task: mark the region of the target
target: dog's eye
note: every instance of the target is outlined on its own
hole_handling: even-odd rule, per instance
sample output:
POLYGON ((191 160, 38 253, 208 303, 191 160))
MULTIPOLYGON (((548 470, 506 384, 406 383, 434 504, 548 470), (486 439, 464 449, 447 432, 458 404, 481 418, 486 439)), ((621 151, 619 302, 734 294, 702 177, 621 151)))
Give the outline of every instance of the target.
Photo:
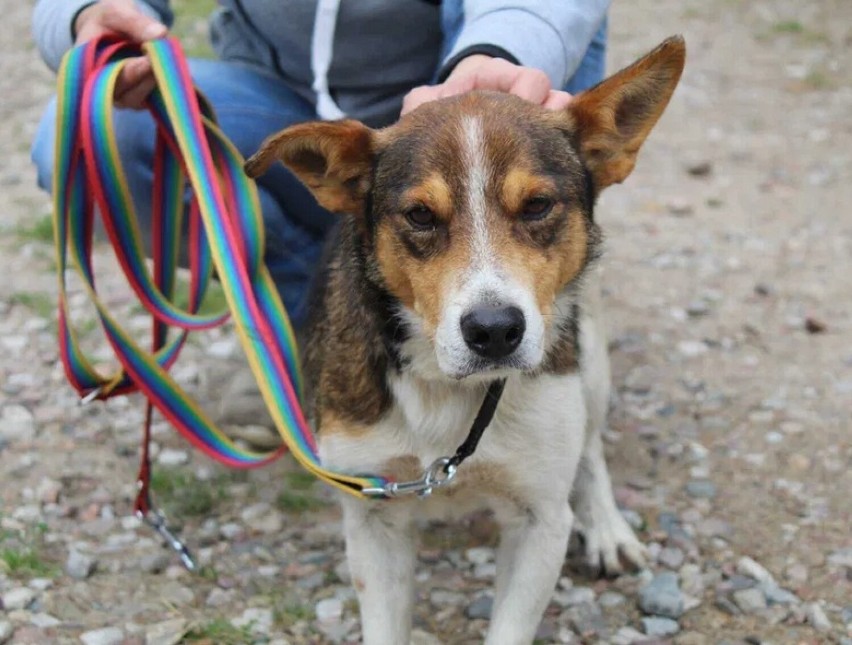
POLYGON ((533 221, 543 219, 551 210, 554 204, 553 200, 547 197, 541 196, 528 199, 524 204, 521 213, 524 219, 533 221))
POLYGON ((418 229, 432 229, 435 227, 436 219, 435 214, 429 209, 421 204, 408 209, 405 213, 405 216, 408 222, 414 227, 418 229))

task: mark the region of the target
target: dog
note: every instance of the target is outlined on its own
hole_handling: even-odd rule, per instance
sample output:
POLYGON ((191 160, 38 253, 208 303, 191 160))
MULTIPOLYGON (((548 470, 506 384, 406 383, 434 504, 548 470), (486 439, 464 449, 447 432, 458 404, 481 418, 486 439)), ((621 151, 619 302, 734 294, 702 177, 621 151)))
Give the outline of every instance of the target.
POLYGON ((436 459, 452 454, 471 426, 490 383, 505 378, 503 397, 473 456, 459 467, 454 480, 425 499, 364 500, 342 494, 347 557, 360 604, 364 642, 377 645, 409 643, 414 598, 415 524, 420 520, 490 508, 501 529, 493 610, 486 644, 530 643, 558 579, 573 528, 583 534, 586 564, 610 575, 644 563, 645 550, 616 507, 602 446, 609 397, 610 375, 600 290, 600 231, 592 212, 600 191, 629 177, 640 147, 666 107, 683 71, 686 43, 674 36, 633 64, 577 96, 564 111, 549 111, 505 93, 475 92, 422 105, 385 129, 375 131, 353 120, 296 124, 269 138, 245 165, 249 176, 261 175, 276 159, 282 161, 329 211, 343 215, 330 241, 318 281, 304 355, 309 415, 317 432, 321 459, 326 467, 344 473, 377 473, 396 480, 417 479, 436 459))

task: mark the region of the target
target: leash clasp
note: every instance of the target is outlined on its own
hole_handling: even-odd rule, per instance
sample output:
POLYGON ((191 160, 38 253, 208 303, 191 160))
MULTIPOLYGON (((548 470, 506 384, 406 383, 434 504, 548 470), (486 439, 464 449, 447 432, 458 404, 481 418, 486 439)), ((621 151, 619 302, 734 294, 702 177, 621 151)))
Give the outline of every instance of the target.
POLYGON ((183 543, 168 527, 165 516, 158 510, 148 510, 146 513, 141 510, 136 510, 136 516, 146 524, 153 529, 166 541, 167 545, 177 552, 184 567, 189 571, 195 571, 197 567, 195 562, 187 547, 183 543))
POLYGON ((369 496, 394 498, 412 494, 416 494, 421 498, 428 498, 434 490, 450 483, 454 478, 457 472, 457 467, 449 457, 441 457, 433 462, 418 479, 405 482, 390 482, 381 487, 363 489, 362 493, 369 496))

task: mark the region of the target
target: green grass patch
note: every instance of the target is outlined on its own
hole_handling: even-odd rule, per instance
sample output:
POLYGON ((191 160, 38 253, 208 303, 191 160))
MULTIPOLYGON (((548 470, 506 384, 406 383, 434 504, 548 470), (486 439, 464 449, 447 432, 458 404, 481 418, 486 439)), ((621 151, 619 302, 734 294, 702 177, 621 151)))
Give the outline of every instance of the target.
POLYGON ((775 33, 784 34, 804 34, 805 28, 802 23, 796 20, 786 20, 784 21, 780 21, 775 23, 772 28, 775 33))
POLYGON ((311 621, 314 617, 314 611, 311 606, 295 601, 284 601, 276 605, 273 611, 273 619, 276 624, 283 628, 289 628, 301 621, 311 621))
POLYGON ((314 476, 307 472, 296 471, 285 474, 285 481, 284 488, 276 498, 275 504, 278 509, 284 512, 297 514, 317 510, 326 506, 327 502, 317 497, 311 492, 317 480, 314 476))
POLYGON ((214 54, 209 39, 208 18, 217 5, 216 0, 173 0, 172 5, 175 15, 175 22, 172 28, 172 33, 179 38, 187 55, 196 58, 213 58, 214 54))
POLYGON ((52 296, 41 292, 27 292, 23 291, 14 293, 10 296, 9 300, 10 304, 24 306, 43 318, 52 319, 56 304, 52 296))
POLYGON ((178 518, 187 516, 198 517, 209 515, 219 501, 227 496, 224 479, 218 477, 207 481, 200 481, 189 472, 185 470, 174 468, 155 468, 152 473, 151 486, 157 497, 157 501, 162 504, 166 511, 171 515, 178 518))
POLYGON ((47 530, 47 526, 43 522, 28 528, 24 531, 16 531, 6 530, 0 531, 0 572, 4 572, 11 577, 22 579, 37 577, 53 577, 57 572, 56 565, 43 554, 43 537, 47 530))
POLYGON ((251 631, 248 627, 236 627, 224 618, 217 618, 206 623, 200 624, 191 628, 181 642, 191 643, 201 641, 209 642, 218 645, 243 645, 254 641, 251 631))
POLYGON ((18 237, 24 240, 41 242, 46 243, 52 243, 54 239, 53 236, 53 225, 52 216, 48 214, 41 217, 30 224, 18 226, 16 230, 18 237))

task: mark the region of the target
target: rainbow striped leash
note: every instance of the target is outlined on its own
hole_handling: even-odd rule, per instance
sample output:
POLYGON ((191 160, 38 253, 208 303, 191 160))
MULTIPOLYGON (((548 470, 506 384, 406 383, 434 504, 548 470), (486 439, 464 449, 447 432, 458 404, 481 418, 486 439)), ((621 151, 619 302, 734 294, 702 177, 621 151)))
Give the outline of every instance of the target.
POLYGON ((294 333, 275 286, 263 262, 264 236, 256 185, 243 173, 243 158, 217 126, 212 109, 194 87, 178 41, 168 38, 140 45, 106 38, 79 46, 66 54, 59 72, 55 160, 53 184, 55 245, 59 286, 59 335, 61 355, 67 378, 85 402, 141 390, 148 400, 137 512, 147 517, 151 509, 147 488, 150 467, 147 450, 152 404, 193 445, 218 462, 237 468, 253 468, 267 464, 289 450, 302 466, 326 483, 361 498, 389 498, 396 484, 382 477, 340 474, 322 468, 313 436, 299 403, 300 381, 298 353, 294 333), (190 331, 210 328, 223 323, 231 313, 247 359, 285 445, 271 452, 254 452, 234 443, 185 392, 169 373, 190 331), (119 156, 114 130, 112 97, 116 80, 128 57, 148 55, 158 84, 147 104, 157 123, 152 238, 153 270, 147 269, 139 222, 119 156), (152 317, 151 351, 146 351, 116 320, 96 292, 92 256, 93 226, 96 206, 127 281, 152 317), (69 313, 66 276, 69 254, 98 313, 103 331, 122 367, 116 374, 101 375, 81 350, 69 313), (188 218, 190 279, 188 305, 184 310, 176 304, 174 283, 183 219, 188 218), (209 315, 198 312, 214 268, 226 296, 228 310, 209 315), (192 191, 191 206, 185 210, 183 198, 187 182, 192 191))

